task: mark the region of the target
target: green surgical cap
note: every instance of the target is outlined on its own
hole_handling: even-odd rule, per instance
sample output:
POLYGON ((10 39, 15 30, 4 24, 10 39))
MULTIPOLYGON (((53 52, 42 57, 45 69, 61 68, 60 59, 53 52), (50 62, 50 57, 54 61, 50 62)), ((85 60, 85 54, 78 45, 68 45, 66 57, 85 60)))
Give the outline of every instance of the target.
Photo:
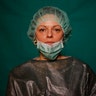
POLYGON ((55 19, 61 26, 64 31, 64 43, 68 40, 71 35, 71 31, 72 29, 70 25, 69 19, 65 11, 62 10, 56 7, 49 6, 45 6, 47 7, 44 7, 40 9, 33 15, 33 19, 32 19, 30 24, 29 27, 28 31, 27 34, 28 32, 28 37, 33 40, 34 40, 35 36, 35 31, 37 27, 39 24, 39 23, 43 22, 48 19, 50 18, 44 18, 43 19, 44 15, 48 15, 49 14, 50 15, 51 14, 55 16, 56 18, 55 19))

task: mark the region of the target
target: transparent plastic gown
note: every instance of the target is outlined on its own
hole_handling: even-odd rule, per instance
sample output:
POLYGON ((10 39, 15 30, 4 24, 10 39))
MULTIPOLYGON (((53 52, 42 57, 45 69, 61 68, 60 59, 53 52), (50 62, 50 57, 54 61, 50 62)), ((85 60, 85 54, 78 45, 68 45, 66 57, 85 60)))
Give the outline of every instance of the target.
POLYGON ((74 57, 68 57, 70 58, 60 60, 52 61, 43 61, 31 60, 15 68, 10 74, 8 83, 6 96, 96 96, 96 77, 94 73, 92 71, 87 65, 82 62, 78 60, 73 58, 74 57))

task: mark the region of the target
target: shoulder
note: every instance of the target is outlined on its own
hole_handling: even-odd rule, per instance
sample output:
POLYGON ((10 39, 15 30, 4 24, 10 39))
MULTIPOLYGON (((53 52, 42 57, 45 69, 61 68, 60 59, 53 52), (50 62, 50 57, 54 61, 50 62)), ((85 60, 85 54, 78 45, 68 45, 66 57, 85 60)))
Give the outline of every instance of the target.
POLYGON ((28 79, 26 78, 31 79, 32 75, 33 77, 34 69, 34 61, 32 60, 30 60, 26 62, 18 66, 17 66, 11 70, 10 74, 11 76, 12 77, 16 79, 23 79, 21 78, 25 79, 24 78, 28 79))
POLYGON ((80 59, 72 57, 73 59, 73 60, 72 64, 79 69, 83 69, 81 70, 84 71, 87 73, 91 73, 95 75, 95 74, 92 69, 89 65, 90 64, 88 64, 84 61, 80 60, 80 59))
POLYGON ((81 68, 85 68, 89 67, 87 63, 84 62, 86 61, 83 61, 80 59, 72 57, 73 60, 72 61, 73 66, 76 66, 80 68, 83 67, 81 68))

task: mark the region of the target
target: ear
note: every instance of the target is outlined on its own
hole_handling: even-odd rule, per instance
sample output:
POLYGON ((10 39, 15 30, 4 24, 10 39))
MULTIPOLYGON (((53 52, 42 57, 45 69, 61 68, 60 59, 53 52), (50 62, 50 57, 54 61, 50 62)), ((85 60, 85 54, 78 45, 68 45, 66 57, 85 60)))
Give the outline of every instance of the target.
POLYGON ((33 40, 34 45, 37 45, 37 41, 35 36, 33 40))

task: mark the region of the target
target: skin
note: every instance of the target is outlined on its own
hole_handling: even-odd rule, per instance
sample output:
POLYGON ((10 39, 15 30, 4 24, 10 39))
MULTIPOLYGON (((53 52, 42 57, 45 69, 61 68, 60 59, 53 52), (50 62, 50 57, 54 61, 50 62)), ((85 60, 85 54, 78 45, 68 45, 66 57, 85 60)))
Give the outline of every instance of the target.
MULTIPOLYGON (((42 42, 50 45, 51 47, 51 44, 57 42, 61 40, 63 40, 64 34, 64 33, 59 23, 54 20, 52 20, 48 19, 50 20, 40 23, 39 25, 36 29, 35 36, 36 40, 38 40, 42 42)), ((41 55, 37 58, 35 59, 40 60, 48 60, 47 57, 46 59, 42 53, 39 54, 41 55)), ((64 56, 58 55, 57 59, 63 59, 67 57, 64 56)))
POLYGON ((63 38, 64 32, 63 32, 61 27, 57 22, 53 21, 47 21, 42 23, 37 27, 36 32, 36 39, 42 42, 49 44, 51 44, 59 41, 63 38))

